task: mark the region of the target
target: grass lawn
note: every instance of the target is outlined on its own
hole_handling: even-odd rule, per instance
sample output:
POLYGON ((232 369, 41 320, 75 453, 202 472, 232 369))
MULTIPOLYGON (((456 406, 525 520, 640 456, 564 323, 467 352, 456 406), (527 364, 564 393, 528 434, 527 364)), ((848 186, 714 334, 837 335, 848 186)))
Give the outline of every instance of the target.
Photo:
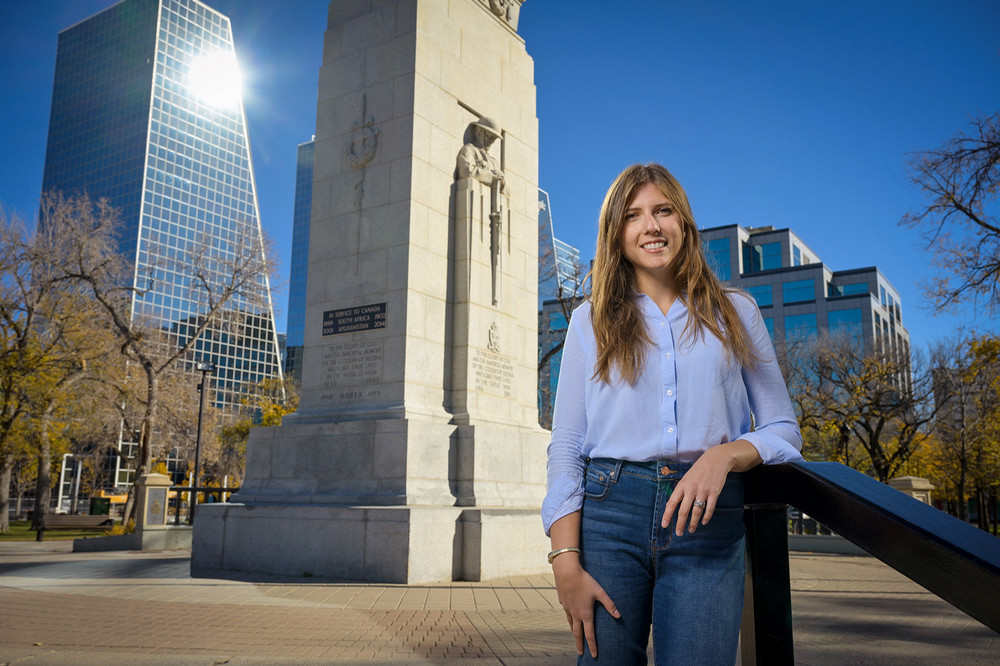
MULTIPOLYGON (((26 521, 11 521, 10 526, 10 531, 6 532, 0 532, 0 541, 36 541, 36 532, 30 528, 30 522, 26 521)), ((98 536, 103 533, 99 530, 84 530, 59 529, 55 530, 45 530, 44 535, 44 540, 67 540, 90 536, 98 536)))

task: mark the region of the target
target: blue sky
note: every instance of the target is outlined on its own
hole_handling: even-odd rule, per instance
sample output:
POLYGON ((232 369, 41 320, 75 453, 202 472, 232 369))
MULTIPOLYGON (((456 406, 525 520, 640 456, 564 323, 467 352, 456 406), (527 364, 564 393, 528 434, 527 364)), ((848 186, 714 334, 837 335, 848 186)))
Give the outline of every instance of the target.
MULTIPOLYGON (((1000 4, 992 0, 762 1, 682 0, 579 0, 574 3, 526 0, 518 28, 535 63, 540 133, 540 186, 550 192, 556 235, 593 256, 597 213, 608 184, 621 169, 634 162, 658 161, 670 168, 688 190, 698 224, 791 227, 834 271, 877 265, 902 294, 904 322, 918 348, 964 325, 996 332, 999 322, 965 312, 935 318, 926 308, 918 283, 934 275, 917 232, 896 225, 899 218, 922 200, 906 173, 906 153, 935 147, 966 126, 970 118, 1000 110, 1000 4)), ((263 227, 276 242, 286 279, 289 264, 296 146, 314 132, 316 88, 327 0, 207 0, 232 20, 240 63, 263 227)), ((0 2, 0 127, 0 202, 27 217, 33 217, 41 182, 58 31, 113 4, 112 0, 38 0, 34 2, 0 2)), ((284 330, 285 292, 275 293, 279 330, 284 330)))

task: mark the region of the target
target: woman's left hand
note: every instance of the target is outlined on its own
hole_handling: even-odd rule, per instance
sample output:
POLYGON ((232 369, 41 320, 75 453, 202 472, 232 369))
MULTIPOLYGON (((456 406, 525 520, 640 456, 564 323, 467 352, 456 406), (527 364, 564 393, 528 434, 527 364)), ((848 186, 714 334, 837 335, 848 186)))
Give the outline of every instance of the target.
POLYGON ((689 532, 695 532, 699 523, 704 525, 709 522, 714 512, 718 497, 726 483, 728 472, 735 471, 740 472, 748 470, 761 462, 761 458, 755 447, 745 440, 738 440, 711 447, 700 456, 677 483, 666 505, 661 524, 664 529, 668 527, 675 511, 677 512, 676 535, 681 536, 686 525, 689 532))

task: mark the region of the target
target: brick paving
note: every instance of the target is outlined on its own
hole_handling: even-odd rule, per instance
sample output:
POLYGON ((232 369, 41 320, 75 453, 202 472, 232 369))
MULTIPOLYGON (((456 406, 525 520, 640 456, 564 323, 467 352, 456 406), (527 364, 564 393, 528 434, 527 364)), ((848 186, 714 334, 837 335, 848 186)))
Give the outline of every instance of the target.
MULTIPOLYGON (((0 543, 0 664, 263 664, 322 663, 501 664, 512 666, 574 663, 575 651, 550 576, 520 577, 488 582, 429 585, 379 585, 234 574, 225 578, 190 577, 188 552, 70 553, 68 542, 0 543)), ((1000 636, 872 558, 792 553, 791 563, 796 660, 799 664, 1000 664, 1000 636)))

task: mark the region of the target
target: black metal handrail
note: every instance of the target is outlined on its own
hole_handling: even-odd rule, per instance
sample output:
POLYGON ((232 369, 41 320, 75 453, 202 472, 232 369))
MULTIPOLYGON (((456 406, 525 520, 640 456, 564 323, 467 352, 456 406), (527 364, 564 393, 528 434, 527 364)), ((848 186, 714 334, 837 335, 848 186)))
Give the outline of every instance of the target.
MULTIPOLYGON (((173 508, 174 520, 174 525, 180 525, 180 514, 181 502, 180 497, 182 493, 187 493, 196 492, 214 496, 219 499, 215 501, 225 502, 224 497, 227 493, 231 496, 240 490, 239 486, 225 488, 214 486, 170 486, 169 490, 175 493, 176 501, 173 508)), ((190 517, 190 507, 189 509, 189 519, 190 517)))
POLYGON ((839 463, 795 463, 759 467, 746 474, 746 505, 748 586, 742 633, 742 664, 793 664, 792 631, 786 507, 792 505, 991 629, 1000 632, 1000 541, 999 539, 839 463))

